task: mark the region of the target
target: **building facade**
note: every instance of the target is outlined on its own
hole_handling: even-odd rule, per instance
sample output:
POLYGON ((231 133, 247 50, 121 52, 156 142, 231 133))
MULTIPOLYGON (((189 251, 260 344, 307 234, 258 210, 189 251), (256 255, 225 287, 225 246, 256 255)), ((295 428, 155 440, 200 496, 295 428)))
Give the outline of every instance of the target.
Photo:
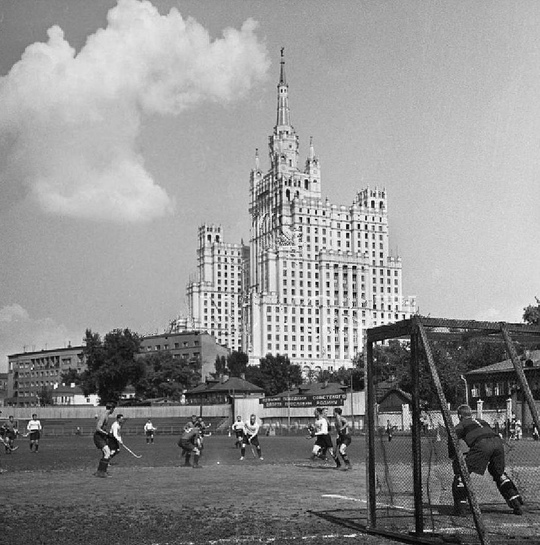
POLYGON ((218 343, 228 346, 232 351, 241 349, 242 298, 243 288, 243 265, 248 247, 242 244, 228 244, 223 241, 222 226, 206 225, 199 227, 198 238, 197 261, 197 275, 189 283, 187 287, 188 310, 190 318, 194 328, 205 330, 215 337, 218 343))
POLYGON ((200 366, 201 378, 203 381, 210 378, 210 373, 215 372, 215 363, 216 357, 226 356, 230 353, 227 348, 217 343, 215 337, 206 332, 194 331, 180 331, 154 335, 145 336, 141 341, 140 351, 142 355, 154 352, 169 351, 174 358, 184 359, 193 364, 198 370, 200 366))
MULTIPOLYGON (((241 292, 235 295, 235 304, 242 307, 238 325, 234 328, 235 345, 248 354, 253 365, 268 353, 286 355, 307 372, 351 366, 353 358, 362 350, 364 329, 408 318, 416 311, 415 298, 402 296, 402 259, 390 254, 387 192, 381 188, 364 188, 357 193, 351 205, 335 205, 322 197, 321 180, 321 165, 311 140, 307 160, 301 166, 299 155, 299 138, 291 122, 284 56, 282 51, 279 82, 277 88, 277 118, 269 143, 269 168, 263 172, 257 150, 250 178, 250 206, 251 227, 249 250, 237 245, 234 262, 228 261, 241 292)), ((206 237, 204 244, 213 244, 214 252, 220 248, 212 238, 206 225, 199 230, 198 283, 190 282, 187 289, 190 310, 200 321, 201 328, 212 332, 212 327, 229 330, 222 338, 225 342, 233 336, 232 325, 215 313, 201 313, 200 309, 215 307, 226 296, 216 283, 219 260, 213 269, 201 255, 201 233, 206 237), (208 278, 207 268, 214 273, 212 283, 203 285, 202 280, 208 278)), ((219 244, 223 246, 223 233, 218 227, 219 244)), ((208 247, 202 253, 206 257, 210 251, 208 247)), ((235 318, 239 310, 234 306, 235 318)))
POLYGON ((6 406, 24 407, 39 406, 40 402, 40 393, 43 389, 52 390, 62 383, 61 375, 71 369, 81 372, 86 369, 86 365, 82 346, 69 346, 65 348, 61 348, 13 354, 8 356, 8 396, 5 401, 6 406))

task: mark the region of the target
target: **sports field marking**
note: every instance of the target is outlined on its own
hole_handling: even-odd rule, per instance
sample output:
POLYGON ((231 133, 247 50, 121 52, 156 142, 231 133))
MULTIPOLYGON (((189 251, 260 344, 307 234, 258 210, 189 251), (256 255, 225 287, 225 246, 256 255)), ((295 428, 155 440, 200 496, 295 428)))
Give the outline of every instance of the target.
MULTIPOLYGON (((324 494, 320 497, 327 498, 340 499, 350 501, 358 502, 362 503, 367 504, 367 500, 360 499, 341 495, 335 494, 324 494)), ((394 505, 377 503, 376 506, 380 508, 390 508, 398 510, 402 510, 412 512, 414 512, 414 509, 406 507, 394 505)))
MULTIPOLYGON (((331 539, 356 539, 365 534, 355 533, 353 534, 330 534, 290 537, 285 537, 281 536, 278 538, 257 538, 257 543, 264 543, 271 544, 277 542, 281 543, 287 541, 287 542, 300 541, 302 542, 331 539)), ((231 543, 237 544, 240 543, 254 543, 253 536, 249 536, 245 537, 224 538, 220 539, 207 541, 208 545, 223 545, 231 543)), ((197 545, 197 542, 188 541, 186 542, 175 541, 173 542, 154 542, 150 545, 197 545)))

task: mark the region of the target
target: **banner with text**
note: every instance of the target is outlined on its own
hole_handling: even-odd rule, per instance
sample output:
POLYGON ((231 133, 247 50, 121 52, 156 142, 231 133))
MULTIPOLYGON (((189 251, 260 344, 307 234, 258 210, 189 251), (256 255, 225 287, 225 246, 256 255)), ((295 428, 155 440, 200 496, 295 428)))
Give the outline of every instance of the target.
POLYGON ((308 407, 327 406, 343 406, 344 402, 347 398, 347 394, 323 394, 309 396, 305 395, 285 396, 279 396, 259 399, 259 403, 263 404, 264 408, 281 408, 285 407, 296 408, 308 407))

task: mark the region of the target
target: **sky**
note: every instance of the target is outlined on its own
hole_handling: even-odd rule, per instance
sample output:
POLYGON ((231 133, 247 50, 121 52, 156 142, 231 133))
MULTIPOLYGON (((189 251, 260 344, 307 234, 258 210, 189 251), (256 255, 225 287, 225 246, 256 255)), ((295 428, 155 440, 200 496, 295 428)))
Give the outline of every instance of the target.
POLYGON ((292 123, 300 136, 300 162, 308 156, 310 136, 321 164, 323 196, 336 204, 350 205, 364 186, 387 188, 390 246, 403 260, 403 294, 416 296, 420 313, 434 317, 521 322, 523 311, 540 293, 540 1, 435 0, 431 1, 219 0, 120 0, 0 0, 0 372, 7 369, 7 354, 81 344, 86 328, 101 334, 126 327, 141 334, 162 332, 169 322, 186 311, 185 286, 196 271, 197 227, 205 222, 222 225, 226 242, 249 241, 249 176, 258 147, 263 170, 268 169, 267 144, 276 119, 280 50, 284 46, 292 123))

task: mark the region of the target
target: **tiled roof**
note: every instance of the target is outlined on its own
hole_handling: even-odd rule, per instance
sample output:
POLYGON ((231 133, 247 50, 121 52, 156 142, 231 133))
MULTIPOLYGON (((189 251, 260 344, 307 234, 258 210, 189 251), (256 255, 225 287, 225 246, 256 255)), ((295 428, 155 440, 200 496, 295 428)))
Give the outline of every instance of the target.
MULTIPOLYGON (((465 374, 468 376, 473 375, 490 374, 498 372, 505 372, 514 371, 514 367, 511 359, 507 359, 502 361, 477 369, 469 371, 465 374)), ((535 350, 530 352, 527 359, 533 360, 534 367, 540 367, 540 350, 535 350)), ((521 358, 519 359, 524 363, 525 359, 521 358)), ((524 366, 524 370, 528 368, 524 366)))

